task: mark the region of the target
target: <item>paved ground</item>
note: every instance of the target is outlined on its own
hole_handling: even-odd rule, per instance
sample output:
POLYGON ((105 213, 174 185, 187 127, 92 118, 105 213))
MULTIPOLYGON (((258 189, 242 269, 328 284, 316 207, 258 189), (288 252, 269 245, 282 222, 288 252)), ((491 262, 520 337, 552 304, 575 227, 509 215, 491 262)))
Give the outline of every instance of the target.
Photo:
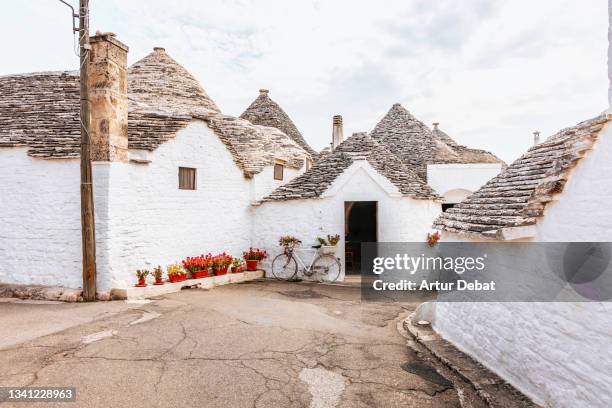
MULTIPOLYGON (((77 388, 78 402, 57 404, 61 407, 310 407, 438 407, 481 406, 464 386, 435 363, 400 334, 397 327, 400 319, 408 315, 419 303, 360 303, 358 287, 263 281, 222 287, 208 291, 192 289, 166 296, 147 304, 136 306, 119 302, 99 303, 105 312, 92 321, 80 322, 60 332, 41 337, 0 350, 0 386, 73 386, 77 388)), ((58 305, 0 304, 0 312, 6 321, 19 314, 20 307, 29 313, 37 307, 45 311, 58 305)), ((62 318, 69 320, 87 305, 67 307, 62 318)), ((17 407, 28 407, 27 403, 18 403, 17 407)))

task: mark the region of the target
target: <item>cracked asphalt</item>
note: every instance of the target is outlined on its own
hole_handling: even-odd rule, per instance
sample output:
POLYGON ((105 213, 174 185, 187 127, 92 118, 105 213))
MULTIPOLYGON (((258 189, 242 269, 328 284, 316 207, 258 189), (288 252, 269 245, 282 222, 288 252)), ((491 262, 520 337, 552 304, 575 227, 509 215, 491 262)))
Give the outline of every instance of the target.
MULTIPOLYGON (((465 387, 398 331, 398 325, 423 299, 410 303, 361 303, 359 287, 264 281, 219 287, 211 290, 192 289, 161 297, 147 304, 127 307, 89 322, 81 323, 59 332, 0 349, 0 386, 71 386, 77 388, 77 401, 73 403, 40 404, 16 403, 16 407, 40 406, 79 407, 377 407, 441 407, 480 406, 465 387)), ((70 319, 70 313, 64 313, 64 319, 70 319)), ((12 405, 0 402, 0 407, 12 405)))

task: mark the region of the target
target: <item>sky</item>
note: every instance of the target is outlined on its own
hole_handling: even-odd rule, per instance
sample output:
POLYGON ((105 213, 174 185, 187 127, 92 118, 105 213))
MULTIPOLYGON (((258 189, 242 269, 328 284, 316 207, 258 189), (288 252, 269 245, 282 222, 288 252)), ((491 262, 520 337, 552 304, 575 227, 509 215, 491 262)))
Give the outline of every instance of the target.
MULTIPOLYGON (((396 101, 426 124, 436 123, 459 143, 491 151, 510 163, 533 143, 533 131, 540 130, 544 137, 607 110, 607 2, 603 0, 390 0, 379 1, 309 0, 208 0, 204 1, 120 0, 91 0, 91 30, 110 31, 130 47, 129 64, 147 55, 156 46, 161 46, 196 77, 225 114, 239 116, 257 96, 259 88, 269 88, 271 97, 287 112, 309 143, 318 151, 331 142, 332 115, 343 114, 345 136, 360 131, 370 131, 396 101)), ((56 0, 3 1, 0 17, 0 75, 27 72, 78 69, 78 59, 74 52, 69 9, 56 0)))

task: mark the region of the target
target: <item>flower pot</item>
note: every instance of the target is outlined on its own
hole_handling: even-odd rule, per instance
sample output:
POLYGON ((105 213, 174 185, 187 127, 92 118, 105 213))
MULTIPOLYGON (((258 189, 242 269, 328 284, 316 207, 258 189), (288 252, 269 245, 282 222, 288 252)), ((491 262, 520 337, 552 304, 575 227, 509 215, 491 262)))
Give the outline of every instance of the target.
POLYGON ((246 260, 247 270, 248 271, 253 271, 257 270, 258 262, 260 261, 256 260, 246 260))
POLYGON ((137 285, 136 283, 135 287, 146 287, 147 285, 145 279, 139 279, 137 285))
POLYGON ((157 280, 157 278, 154 283, 154 285, 163 285, 164 283, 162 279, 157 280))
POLYGON ((239 267, 241 268, 232 268, 232 273, 241 273, 245 271, 245 268, 243 267, 239 267))
POLYGON ((223 275, 227 274, 228 268, 226 268, 228 267, 216 270, 215 271, 215 276, 223 275))
POLYGON ((192 279, 197 279, 204 278, 208 276, 208 270, 202 270, 198 271, 191 272, 192 279))
POLYGON ((172 283, 180 282, 186 280, 187 275, 185 274, 181 274, 183 275, 170 275, 169 277, 169 281, 172 283))

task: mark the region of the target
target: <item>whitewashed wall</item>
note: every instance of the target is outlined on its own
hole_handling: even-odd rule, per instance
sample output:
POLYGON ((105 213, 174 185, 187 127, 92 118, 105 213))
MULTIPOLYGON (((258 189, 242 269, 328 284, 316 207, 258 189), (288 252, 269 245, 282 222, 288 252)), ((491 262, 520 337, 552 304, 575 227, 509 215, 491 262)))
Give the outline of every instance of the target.
MULTIPOLYGON (((407 241, 419 242, 425 241, 427 232, 431 232, 431 225, 441 210, 439 203, 429 200, 418 200, 400 196, 398 189, 384 177, 379 174, 365 161, 357 161, 339 177, 338 177, 322 197, 317 199, 266 202, 253 208, 253 245, 267 249, 272 257, 279 253, 278 240, 282 235, 293 235, 303 241, 303 247, 308 248, 315 243, 315 237, 337 234, 341 236, 337 255, 341 258, 344 266, 344 201, 378 201, 378 241, 383 242, 407 241)), ((267 262, 264 267, 270 267, 267 262)))
POLYGON ((139 268, 151 268, 158 264, 165 265, 200 253, 225 251, 238 256, 250 243, 250 221, 249 217, 250 195, 249 182, 235 164, 229 151, 213 132, 202 122, 194 122, 147 156, 152 162, 148 164, 122 163, 110 163, 110 170, 108 227, 109 231, 109 263, 104 268, 109 275, 101 284, 102 289, 125 287, 134 283, 134 271, 139 268), (197 190, 178 190, 178 166, 197 168, 197 190))
MULTIPOLYGON (((286 168, 283 182, 273 180, 272 166, 266 167, 262 173, 249 181, 235 164, 227 148, 203 122, 194 122, 153 152, 131 151, 130 156, 150 160, 150 163, 97 162, 93 163, 96 224, 98 287, 101 292, 113 288, 124 288, 134 283, 136 269, 165 265, 199 253, 226 251, 239 257, 251 243, 251 200, 255 191, 259 198, 302 172, 286 168), (178 166, 197 168, 197 191, 178 190, 178 166)), ((0 197, 0 282, 80 287, 82 283, 81 270, 81 242, 79 172, 79 160, 43 160, 29 157, 23 148, 0 149, 0 183, 3 187, 0 197)))
POLYGON ((501 172, 501 163, 476 163, 474 164, 436 164, 427 166, 427 178, 429 186, 433 188, 439 195, 445 197, 445 202, 453 203, 460 202, 452 200, 461 200, 471 193, 477 190, 488 181, 497 175, 501 172))
MULTIPOLYGON (((27 156, 25 148, 0 148, 0 185, 2 189, 0 196, 0 282, 5 283, 56 285, 71 287, 80 287, 82 283, 81 252, 80 193, 80 178, 79 161, 74 159, 50 160, 37 159, 27 156)), ((104 236, 104 227, 101 223, 105 216, 106 209, 105 188, 107 181, 105 169, 94 165, 93 171, 96 208, 96 229, 99 236, 104 236)), ((97 252, 103 252, 100 247, 97 252)))
MULTIPOLYGON (((612 303, 437 303, 434 326, 439 333, 529 395, 538 403, 553 407, 612 407, 612 348, 609 343, 612 338, 612 303)), ((582 160, 572 174, 562 194, 546 208, 544 218, 537 223, 535 241, 554 242, 589 241, 612 242, 612 208, 608 203, 612 202, 612 130, 608 127, 589 156, 582 160)), ((466 240, 453 234, 444 234, 444 240, 466 240)))

